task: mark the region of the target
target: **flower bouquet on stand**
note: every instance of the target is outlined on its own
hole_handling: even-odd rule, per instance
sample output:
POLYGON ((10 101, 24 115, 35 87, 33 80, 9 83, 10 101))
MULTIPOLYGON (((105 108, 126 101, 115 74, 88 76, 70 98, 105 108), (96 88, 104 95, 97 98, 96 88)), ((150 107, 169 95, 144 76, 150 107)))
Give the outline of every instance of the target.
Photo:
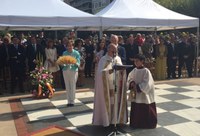
POLYGON ((31 71, 30 73, 32 88, 33 86, 32 92, 33 96, 37 98, 51 98, 54 94, 55 89, 52 87, 53 81, 53 77, 51 73, 43 67, 43 59, 42 55, 39 54, 36 58, 36 61, 35 59, 36 66, 35 70, 31 71))

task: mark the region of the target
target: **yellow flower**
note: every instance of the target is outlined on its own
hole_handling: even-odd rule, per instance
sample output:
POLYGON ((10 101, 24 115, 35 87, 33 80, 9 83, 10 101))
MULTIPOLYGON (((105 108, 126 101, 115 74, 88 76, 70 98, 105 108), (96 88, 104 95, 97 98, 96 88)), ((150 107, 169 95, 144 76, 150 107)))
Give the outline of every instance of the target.
POLYGON ((74 57, 70 56, 61 56, 61 58, 60 56, 56 62, 58 65, 69 64, 75 64, 77 61, 74 57))

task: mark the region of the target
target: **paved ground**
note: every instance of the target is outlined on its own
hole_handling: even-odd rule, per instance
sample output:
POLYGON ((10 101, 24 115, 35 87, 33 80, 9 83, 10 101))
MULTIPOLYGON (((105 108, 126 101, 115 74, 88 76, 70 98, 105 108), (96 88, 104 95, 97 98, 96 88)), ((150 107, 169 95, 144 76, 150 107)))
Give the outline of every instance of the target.
MULTIPOLYGON (((0 98, 0 106, 1 104, 0 113, 0 135, 3 136, 22 136, 34 131, 50 126, 55 125, 72 129, 79 131, 83 133, 88 136, 105 136, 112 132, 112 128, 110 127, 105 128, 91 125, 93 104, 93 97, 94 93, 91 91, 93 87, 92 79, 86 81, 89 85, 82 89, 78 89, 78 93, 76 95, 76 102, 75 107, 66 107, 66 95, 64 91, 58 91, 55 96, 51 99, 47 99, 35 100, 31 98, 29 94, 25 95, 18 94, 15 96, 4 96, 0 98)), ((199 136, 200 124, 200 78, 191 78, 187 79, 168 80, 156 82, 156 95, 155 93, 156 99, 158 115, 158 124, 156 129, 136 129, 130 128, 128 124, 124 126, 120 126, 118 129, 126 135, 141 136, 199 136)), ((129 111, 130 111, 130 106, 128 107, 129 111)))

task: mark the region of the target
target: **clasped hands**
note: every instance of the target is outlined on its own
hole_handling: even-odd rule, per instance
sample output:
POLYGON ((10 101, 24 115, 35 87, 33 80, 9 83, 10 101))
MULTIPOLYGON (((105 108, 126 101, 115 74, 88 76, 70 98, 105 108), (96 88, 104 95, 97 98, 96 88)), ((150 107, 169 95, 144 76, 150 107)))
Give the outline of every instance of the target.
POLYGON ((137 90, 135 81, 131 81, 129 85, 129 90, 137 90))

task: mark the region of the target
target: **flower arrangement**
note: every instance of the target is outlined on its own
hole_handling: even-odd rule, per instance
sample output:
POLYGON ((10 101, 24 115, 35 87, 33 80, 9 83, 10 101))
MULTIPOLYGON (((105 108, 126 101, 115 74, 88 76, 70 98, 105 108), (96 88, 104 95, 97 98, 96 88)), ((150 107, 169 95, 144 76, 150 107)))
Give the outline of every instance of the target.
POLYGON ((53 96, 55 90, 52 86, 53 82, 53 77, 51 73, 43 67, 43 59, 41 55, 40 54, 36 57, 35 64, 36 62, 36 66, 35 70, 31 71, 30 73, 31 81, 33 88, 32 92, 34 97, 41 98, 45 97, 49 98, 53 96))
POLYGON ((58 65, 71 64, 75 64, 77 61, 74 57, 70 56, 60 56, 56 62, 58 65))

